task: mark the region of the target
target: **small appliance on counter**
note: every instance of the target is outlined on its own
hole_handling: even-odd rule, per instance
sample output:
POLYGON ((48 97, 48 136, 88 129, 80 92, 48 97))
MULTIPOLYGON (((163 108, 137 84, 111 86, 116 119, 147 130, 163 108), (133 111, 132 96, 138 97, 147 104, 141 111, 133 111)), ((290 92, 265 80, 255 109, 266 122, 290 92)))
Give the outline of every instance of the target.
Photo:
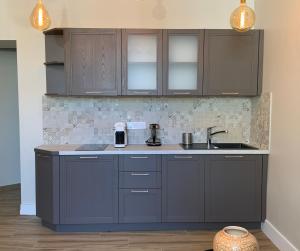
POLYGON ((127 143, 127 127, 126 123, 122 122, 117 122, 114 126, 114 132, 115 130, 114 137, 114 147, 118 148, 122 148, 126 147, 127 143))
POLYGON ((149 128, 151 131, 151 136, 146 142, 147 145, 150 146, 161 146, 161 141, 157 136, 157 130, 160 129, 159 124, 151 124, 150 123, 149 128))

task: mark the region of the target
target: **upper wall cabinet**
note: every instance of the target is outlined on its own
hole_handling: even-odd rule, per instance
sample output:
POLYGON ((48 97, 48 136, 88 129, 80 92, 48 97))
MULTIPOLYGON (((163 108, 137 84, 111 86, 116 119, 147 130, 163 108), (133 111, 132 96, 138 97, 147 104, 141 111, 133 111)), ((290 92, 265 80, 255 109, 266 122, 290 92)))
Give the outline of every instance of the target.
POLYGON ((245 33, 241 33, 231 30, 173 30, 139 29, 54 29, 45 32, 46 38, 46 56, 47 94, 52 95, 97 96, 199 96, 257 96, 261 94, 262 88, 263 46, 263 30, 252 30, 245 33))
POLYGON ((123 30, 122 35, 122 95, 162 95, 162 30, 153 30, 149 29, 145 30, 130 29, 128 30, 123 30))
POLYGON ((115 29, 56 29, 45 32, 46 38, 46 59, 47 89, 47 94, 52 95, 96 95, 115 96, 121 94, 121 30, 115 29))
POLYGON ((70 29, 67 35, 68 46, 68 61, 69 59, 68 70, 69 93, 72 95, 96 95, 115 96, 121 93, 120 85, 121 81, 121 30, 111 29, 70 29))
POLYGON ((257 30, 244 33, 239 33, 232 30, 206 30, 205 33, 204 60, 204 81, 203 94, 206 95, 217 96, 221 95, 236 96, 255 96, 261 94, 262 62, 263 32, 257 30))
POLYGON ((163 72, 164 76, 163 81, 163 95, 202 95, 203 67, 203 54, 204 34, 204 30, 164 30, 163 39, 164 57, 163 72))

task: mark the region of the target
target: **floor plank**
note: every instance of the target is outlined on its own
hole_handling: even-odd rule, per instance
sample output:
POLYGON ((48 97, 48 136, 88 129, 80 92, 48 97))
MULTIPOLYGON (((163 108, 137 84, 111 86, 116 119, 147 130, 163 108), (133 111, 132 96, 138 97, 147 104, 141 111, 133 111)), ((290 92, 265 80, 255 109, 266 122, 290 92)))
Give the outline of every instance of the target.
MULTIPOLYGON (((20 188, 0 189, 0 251, 35 251, 39 250, 44 251, 135 251, 203 251, 212 248, 212 242, 215 232, 207 231, 186 231, 144 232, 100 233, 56 233, 46 228, 42 227, 39 218, 19 216, 20 192, 20 188)), ((279 251, 260 230, 254 231, 253 232, 259 242, 262 251, 279 251)))

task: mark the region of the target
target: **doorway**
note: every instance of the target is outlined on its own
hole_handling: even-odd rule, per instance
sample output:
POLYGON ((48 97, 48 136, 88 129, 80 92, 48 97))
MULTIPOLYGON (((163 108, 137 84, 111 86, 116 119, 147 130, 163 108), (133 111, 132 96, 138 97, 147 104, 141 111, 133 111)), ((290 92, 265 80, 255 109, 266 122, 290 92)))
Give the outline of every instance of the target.
MULTIPOLYGON (((12 190, 19 195, 20 193, 20 159, 19 124, 18 93, 17 60, 17 54, 16 41, 8 40, 10 41, 4 41, 0 40, 0 192, 11 192, 12 190)), ((7 202, 2 205, 7 205, 7 202)))

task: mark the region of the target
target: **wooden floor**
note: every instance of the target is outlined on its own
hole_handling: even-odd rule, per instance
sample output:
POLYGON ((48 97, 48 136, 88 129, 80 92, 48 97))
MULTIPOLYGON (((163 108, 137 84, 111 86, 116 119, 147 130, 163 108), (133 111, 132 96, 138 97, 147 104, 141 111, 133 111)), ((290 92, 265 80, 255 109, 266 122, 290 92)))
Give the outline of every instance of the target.
MULTIPOLYGON (((0 251, 8 251, 45 250, 49 251, 60 250, 73 251, 78 250, 113 251, 117 250, 126 251, 201 251, 212 248, 212 241, 215 233, 206 231, 182 231, 160 232, 106 233, 93 233, 65 234, 53 232, 41 226, 39 220, 35 217, 27 217, 19 216, 20 190, 16 188, 4 190, 0 188, 0 251)), ((278 250, 266 237, 261 231, 253 231, 254 235, 257 236, 262 251, 276 251, 278 250)))

